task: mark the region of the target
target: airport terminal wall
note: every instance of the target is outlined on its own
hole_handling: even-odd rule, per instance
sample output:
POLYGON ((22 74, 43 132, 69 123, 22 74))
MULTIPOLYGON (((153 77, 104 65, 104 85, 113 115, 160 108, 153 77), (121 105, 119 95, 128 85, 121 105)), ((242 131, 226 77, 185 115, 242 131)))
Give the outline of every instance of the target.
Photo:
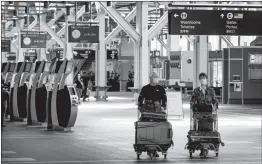
POLYGON ((256 54, 262 56, 262 48, 258 47, 237 47, 231 48, 224 49, 223 54, 223 103, 228 104, 242 104, 242 95, 243 97, 243 104, 262 104, 262 82, 261 75, 262 71, 261 67, 262 63, 256 63, 255 65, 257 73, 252 77, 250 70, 252 66, 250 63, 251 59, 251 55, 256 54))

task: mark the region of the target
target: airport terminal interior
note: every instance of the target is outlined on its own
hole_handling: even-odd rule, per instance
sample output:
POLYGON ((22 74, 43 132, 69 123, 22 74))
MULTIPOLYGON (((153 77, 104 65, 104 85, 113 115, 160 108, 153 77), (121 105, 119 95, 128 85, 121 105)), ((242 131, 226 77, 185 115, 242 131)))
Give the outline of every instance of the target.
POLYGON ((1 1, 1 163, 6 164, 104 164, 167 163, 187 164, 191 163, 248 164, 261 164, 262 160, 262 127, 262 5, 262 1, 182 1, 1 1), (162 100, 158 102, 145 97, 155 96, 162 100), (145 91, 144 86, 148 86, 149 90, 145 91))

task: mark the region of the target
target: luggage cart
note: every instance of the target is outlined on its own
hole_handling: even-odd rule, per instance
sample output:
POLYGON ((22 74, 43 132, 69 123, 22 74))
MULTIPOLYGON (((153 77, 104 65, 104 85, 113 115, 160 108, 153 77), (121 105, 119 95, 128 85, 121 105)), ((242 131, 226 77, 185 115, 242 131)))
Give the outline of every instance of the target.
POLYGON ((190 109, 190 131, 189 131, 187 136, 188 140, 188 142, 184 148, 189 150, 190 159, 191 157, 192 159, 192 154, 196 151, 202 150, 202 155, 205 159, 207 156, 209 151, 211 150, 215 152, 217 158, 219 154, 219 149, 220 143, 222 147, 223 146, 225 145, 221 140, 220 134, 218 131, 218 111, 213 109, 212 112, 194 112, 190 109), (200 131, 198 126, 198 122, 201 120, 212 120, 213 124, 213 130, 211 131, 200 131))
POLYGON ((138 120, 135 124, 136 131, 135 138, 135 143, 133 146, 135 151, 137 155, 137 159, 140 159, 140 155, 144 152, 147 152, 147 156, 148 154, 152 160, 155 156, 157 152, 161 152, 165 159, 167 158, 167 151, 173 144, 173 140, 172 142, 173 135, 172 126, 166 119, 166 114, 161 113, 159 119, 157 119, 157 113, 143 112, 141 113, 138 109, 138 120), (147 121, 139 121, 140 115, 146 115, 150 119, 147 121), (159 133, 160 136, 161 134, 161 137, 157 136, 155 136, 154 130, 158 130, 162 132, 167 132, 165 133, 159 133), (150 137, 148 137, 148 132, 153 135, 150 137), (150 133, 151 130, 154 133, 150 133))

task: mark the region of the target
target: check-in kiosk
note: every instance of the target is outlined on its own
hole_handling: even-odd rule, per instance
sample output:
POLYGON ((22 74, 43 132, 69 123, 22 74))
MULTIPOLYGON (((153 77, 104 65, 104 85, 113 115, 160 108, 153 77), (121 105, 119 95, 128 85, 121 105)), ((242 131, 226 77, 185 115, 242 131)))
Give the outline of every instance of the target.
POLYGON ((9 64, 11 63, 7 62, 4 62, 3 64, 2 62, 1 73, 4 77, 5 76, 8 70, 9 64))
POLYGON ((16 65, 16 67, 14 73, 13 72, 12 77, 10 89, 10 112, 11 116, 10 119, 12 120, 14 119, 14 115, 15 117, 19 116, 18 109, 18 91, 20 79, 23 72, 25 68, 26 64, 26 62, 18 62, 16 65))
MULTIPOLYGON (((26 83, 28 83, 30 74, 33 67, 33 63, 31 62, 26 62, 25 65, 23 73, 21 75, 19 83, 17 90, 17 109, 19 111, 14 112, 14 116, 17 117, 22 118, 26 118, 27 116, 27 108, 26 104, 27 100, 27 87, 26 83)), ((16 110, 16 108, 13 109, 16 110)))
POLYGON ((34 72, 31 76, 31 80, 30 85, 31 83, 30 93, 28 101, 28 111, 29 111, 28 116, 31 120, 33 124, 35 122, 38 123, 44 123, 46 120, 46 106, 47 92, 46 88, 44 84, 45 84, 44 80, 46 79, 49 74, 49 71, 51 63, 49 62, 41 61, 37 61, 36 64, 34 71, 34 72))
POLYGON ((47 116, 47 120, 48 126, 47 124, 47 129, 51 129, 53 128, 52 125, 51 110, 52 102, 52 98, 53 94, 52 93, 58 91, 54 91, 54 87, 55 83, 59 83, 61 76, 62 73, 64 72, 66 64, 66 61, 58 61, 56 60, 51 67, 50 73, 47 85, 47 100, 46 104, 47 116))
MULTIPOLYGON (((70 128, 73 127, 76 121, 78 109, 78 98, 76 92, 75 86, 73 85, 68 85, 65 83, 67 78, 73 78, 68 76, 73 70, 74 66, 74 62, 69 60, 68 59, 65 70, 61 77, 59 84, 55 84, 54 89, 58 89, 56 97, 56 107, 54 104, 51 109, 52 111, 52 116, 56 116, 58 118, 52 117, 53 121, 53 126, 58 127, 66 128, 70 128)), ((53 101, 54 103, 55 99, 55 92, 53 92, 52 102, 53 101)))
POLYGON ((37 70, 42 68, 43 70, 44 62, 45 61, 36 61, 33 65, 32 71, 30 75, 28 83, 26 83, 27 85, 27 93, 26 102, 27 114, 28 118, 27 121, 28 125, 32 125, 31 108, 31 99, 33 84, 36 80, 36 83, 39 79, 39 77, 37 77, 37 70))
POLYGON ((73 127, 75 123, 77 115, 77 107, 78 103, 77 100, 78 100, 75 88, 74 86, 69 86, 65 84, 65 81, 69 74, 72 72, 73 68, 73 61, 64 60, 62 61, 57 61, 53 70, 48 86, 48 103, 47 107, 48 111, 48 129, 59 130, 64 130, 73 127))
POLYGON ((7 67, 7 73, 3 76, 5 76, 5 81, 3 82, 7 84, 11 83, 12 76, 16 67, 16 63, 9 63, 7 67))

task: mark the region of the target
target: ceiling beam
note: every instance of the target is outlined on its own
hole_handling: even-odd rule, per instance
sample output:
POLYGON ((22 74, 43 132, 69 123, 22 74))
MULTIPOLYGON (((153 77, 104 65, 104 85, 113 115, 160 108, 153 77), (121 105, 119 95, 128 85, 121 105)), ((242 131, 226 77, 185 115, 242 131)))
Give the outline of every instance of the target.
POLYGON ((112 6, 108 7, 103 3, 101 2, 99 2, 101 7, 105 10, 114 21, 118 23, 121 27, 129 36, 130 37, 137 41, 141 40, 140 39, 140 35, 139 34, 129 22, 123 18, 123 16, 113 7, 112 6))

